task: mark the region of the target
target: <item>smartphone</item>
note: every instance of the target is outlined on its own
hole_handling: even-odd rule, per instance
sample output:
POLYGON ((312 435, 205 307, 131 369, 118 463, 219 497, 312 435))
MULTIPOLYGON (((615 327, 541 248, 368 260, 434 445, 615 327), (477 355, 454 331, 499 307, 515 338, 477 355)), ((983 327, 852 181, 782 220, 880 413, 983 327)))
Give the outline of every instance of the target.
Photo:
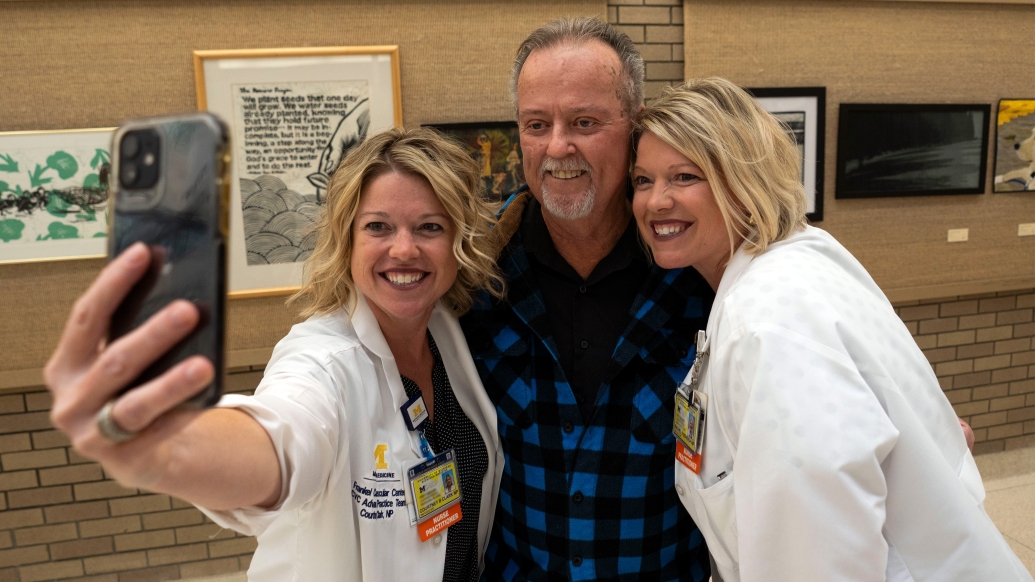
POLYGON ((223 122, 207 112, 177 116, 128 121, 115 131, 111 150, 114 154, 110 180, 109 225, 109 261, 138 241, 147 245, 151 252, 151 266, 113 314, 108 336, 110 342, 134 330, 174 300, 184 299, 196 305, 202 318, 191 334, 158 359, 127 387, 126 391, 150 381, 187 358, 202 354, 215 365, 214 382, 185 405, 198 408, 214 405, 221 396, 224 360, 226 252, 230 157, 227 128, 223 122))

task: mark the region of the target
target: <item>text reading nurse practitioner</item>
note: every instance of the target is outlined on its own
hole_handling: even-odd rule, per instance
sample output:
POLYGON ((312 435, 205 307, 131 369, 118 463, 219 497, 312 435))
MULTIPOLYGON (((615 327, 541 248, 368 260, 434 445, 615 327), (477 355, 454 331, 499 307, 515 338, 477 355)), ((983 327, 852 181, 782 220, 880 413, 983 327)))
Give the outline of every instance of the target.
POLYGON ((938 580, 1011 582, 1032 580, 983 510, 984 489, 957 419, 930 366, 890 304, 862 266, 830 234, 805 225, 805 197, 799 178, 800 158, 782 126, 739 88, 723 79, 703 79, 667 91, 643 112, 633 174, 635 218, 660 267, 695 267, 717 292, 698 354, 698 380, 676 412, 685 411, 683 426, 704 426, 701 438, 685 430, 688 442, 676 464, 676 492, 705 537, 724 582, 817 582, 938 580))
POLYGON ((487 250, 492 210, 477 197, 478 168, 465 151, 430 130, 392 130, 368 139, 348 155, 330 183, 317 246, 307 265, 307 282, 299 295, 309 301, 310 320, 295 326, 276 347, 254 397, 227 395, 214 410, 183 412, 173 407, 211 382, 212 365, 202 358, 188 360, 161 377, 115 399, 113 407, 104 407, 128 381, 193 328, 199 314, 186 302, 172 304, 137 331, 101 348, 111 312, 149 264, 146 248, 133 246, 108 266, 77 304, 44 375, 55 399, 52 418, 82 454, 97 460, 123 484, 174 495, 195 503, 220 524, 259 538, 249 573, 249 581, 476 581, 492 520, 503 462, 498 446, 495 410, 484 392, 454 313, 470 305, 472 290, 486 288, 498 293, 502 287, 487 250), (463 499, 417 525, 411 525, 407 467, 426 458, 441 461, 420 476, 422 510, 435 513, 435 491, 445 501, 457 498, 454 488, 438 487, 443 475, 457 475, 463 499), (453 520, 461 509, 459 521, 423 541, 418 530, 453 520), (456 459, 438 459, 452 450, 456 459))

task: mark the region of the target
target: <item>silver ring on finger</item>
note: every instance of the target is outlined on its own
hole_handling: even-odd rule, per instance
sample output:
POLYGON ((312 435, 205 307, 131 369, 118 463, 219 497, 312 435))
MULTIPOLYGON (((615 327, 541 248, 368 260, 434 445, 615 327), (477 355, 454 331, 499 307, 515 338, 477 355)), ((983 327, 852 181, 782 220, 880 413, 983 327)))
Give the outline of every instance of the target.
POLYGON ((112 416, 112 413, 116 400, 110 400, 98 413, 95 418, 98 431, 107 439, 115 443, 124 442, 132 439, 139 433, 128 431, 119 426, 112 416))

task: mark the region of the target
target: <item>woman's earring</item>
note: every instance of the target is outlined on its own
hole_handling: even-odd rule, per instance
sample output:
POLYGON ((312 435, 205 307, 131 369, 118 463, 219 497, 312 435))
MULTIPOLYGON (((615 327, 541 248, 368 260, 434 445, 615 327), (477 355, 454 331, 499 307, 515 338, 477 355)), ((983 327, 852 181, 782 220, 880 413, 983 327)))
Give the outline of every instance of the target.
POLYGON ((756 223, 754 218, 753 215, 749 214, 747 218, 747 221, 750 226, 756 226, 756 223))

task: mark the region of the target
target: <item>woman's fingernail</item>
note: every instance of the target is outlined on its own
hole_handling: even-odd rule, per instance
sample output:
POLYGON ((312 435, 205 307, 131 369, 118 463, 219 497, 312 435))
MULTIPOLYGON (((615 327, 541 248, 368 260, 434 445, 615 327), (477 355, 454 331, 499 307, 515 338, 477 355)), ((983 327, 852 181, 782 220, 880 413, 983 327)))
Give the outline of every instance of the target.
POLYGON ((138 266, 147 262, 148 258, 148 253, 145 245, 140 242, 136 242, 127 249, 125 253, 127 257, 127 260, 131 266, 138 266))
POLYGON ((191 306, 184 302, 176 302, 171 307, 169 314, 173 324, 179 327, 184 327, 191 324, 192 320, 191 306))
POLYGON ((199 382, 207 378, 208 372, 206 364, 203 362, 195 360, 189 363, 187 367, 186 372, 188 379, 193 382, 199 382))

